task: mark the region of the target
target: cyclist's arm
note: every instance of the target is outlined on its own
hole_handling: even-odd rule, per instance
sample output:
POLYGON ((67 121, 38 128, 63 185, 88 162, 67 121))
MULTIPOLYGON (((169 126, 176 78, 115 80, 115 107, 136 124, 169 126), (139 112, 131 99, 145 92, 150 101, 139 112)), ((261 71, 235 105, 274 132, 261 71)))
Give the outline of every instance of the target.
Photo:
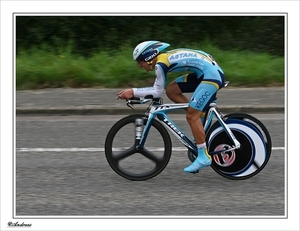
POLYGON ((166 79, 165 74, 163 70, 160 65, 156 64, 155 66, 155 70, 156 78, 153 86, 151 87, 137 88, 133 88, 133 92, 134 96, 139 97, 144 97, 147 95, 153 95, 154 98, 159 98, 162 94, 164 90, 166 83, 166 79))

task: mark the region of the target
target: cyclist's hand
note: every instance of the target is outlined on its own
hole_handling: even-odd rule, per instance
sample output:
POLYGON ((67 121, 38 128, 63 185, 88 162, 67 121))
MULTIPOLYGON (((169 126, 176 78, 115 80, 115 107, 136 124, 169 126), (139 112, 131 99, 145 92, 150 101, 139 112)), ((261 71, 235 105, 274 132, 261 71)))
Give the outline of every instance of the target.
POLYGON ((118 98, 123 99, 128 99, 133 97, 134 96, 133 93, 133 89, 127 89, 123 90, 118 93, 118 98))

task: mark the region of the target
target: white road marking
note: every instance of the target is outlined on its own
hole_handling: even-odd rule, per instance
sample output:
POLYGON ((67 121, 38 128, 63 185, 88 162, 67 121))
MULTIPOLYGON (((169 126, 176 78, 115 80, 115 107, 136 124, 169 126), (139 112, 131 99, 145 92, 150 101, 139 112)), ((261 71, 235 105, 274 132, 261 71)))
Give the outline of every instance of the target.
MULTIPOLYGON (((104 148, 16 148, 16 151, 19 152, 103 152, 105 151, 104 148)), ((183 147, 174 147, 173 146, 172 151, 182 152, 183 151, 187 151, 187 148, 183 147)), ((147 148, 148 150, 155 151, 162 151, 165 149, 161 148, 157 148, 153 147, 151 148, 147 148)), ((272 150, 285 150, 285 147, 272 147, 272 150)), ((115 149, 115 151, 117 151, 126 150, 127 148, 118 149, 115 149)))

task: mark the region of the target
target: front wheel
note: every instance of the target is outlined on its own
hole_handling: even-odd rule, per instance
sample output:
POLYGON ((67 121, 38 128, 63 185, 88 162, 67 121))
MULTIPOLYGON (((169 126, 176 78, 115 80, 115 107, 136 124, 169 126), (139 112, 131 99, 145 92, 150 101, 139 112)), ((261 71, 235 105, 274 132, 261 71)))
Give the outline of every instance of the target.
MULTIPOLYGON (((226 123, 236 138, 241 144, 241 148, 230 151, 226 151, 213 155, 212 156, 212 163, 211 167, 219 174, 230 179, 246 179, 252 177, 260 172, 264 168, 270 157, 269 148, 266 143, 259 130, 250 123, 239 119, 226 119, 226 123)), ((219 122, 216 122, 207 133, 207 144, 209 153, 221 150, 228 149, 233 145, 233 143, 219 122)))
POLYGON ((122 119, 115 123, 108 133, 105 142, 105 153, 108 163, 115 172, 126 179, 140 181, 149 179, 159 174, 167 165, 171 157, 172 147, 171 139, 168 133, 161 123, 154 119, 152 120, 149 128, 144 128, 149 130, 145 143, 143 148, 136 149, 140 139, 136 139, 135 128, 135 123, 136 119, 143 118, 145 115, 131 115, 122 119))

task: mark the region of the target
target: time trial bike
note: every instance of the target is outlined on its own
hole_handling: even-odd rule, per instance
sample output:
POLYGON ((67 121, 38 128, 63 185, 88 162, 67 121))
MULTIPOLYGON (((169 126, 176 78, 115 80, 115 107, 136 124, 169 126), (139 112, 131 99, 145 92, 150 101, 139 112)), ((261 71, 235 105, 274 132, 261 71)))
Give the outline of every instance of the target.
MULTIPOLYGON (((126 101, 128 106, 132 109, 134 104, 143 104, 150 103, 144 114, 134 114, 126 116, 115 123, 108 132, 105 142, 105 153, 108 163, 115 172, 124 178, 135 181, 147 180, 156 176, 164 170, 170 159, 172 152, 172 142, 169 132, 175 136, 185 148, 189 160, 193 162, 197 156, 197 147, 193 138, 189 136, 167 114, 179 110, 187 109, 189 103, 171 104, 163 104, 162 99, 149 96, 142 98, 133 98, 126 101)), ((245 113, 233 113, 224 115, 217 106, 215 101, 210 104, 205 114, 203 125, 206 135, 206 142, 209 154, 213 157, 211 166, 213 170, 222 176, 234 180, 247 179, 256 175, 265 167, 270 157, 272 146, 270 134, 262 122, 253 116, 245 113)), ((226 86, 230 82, 226 82, 226 86)))

